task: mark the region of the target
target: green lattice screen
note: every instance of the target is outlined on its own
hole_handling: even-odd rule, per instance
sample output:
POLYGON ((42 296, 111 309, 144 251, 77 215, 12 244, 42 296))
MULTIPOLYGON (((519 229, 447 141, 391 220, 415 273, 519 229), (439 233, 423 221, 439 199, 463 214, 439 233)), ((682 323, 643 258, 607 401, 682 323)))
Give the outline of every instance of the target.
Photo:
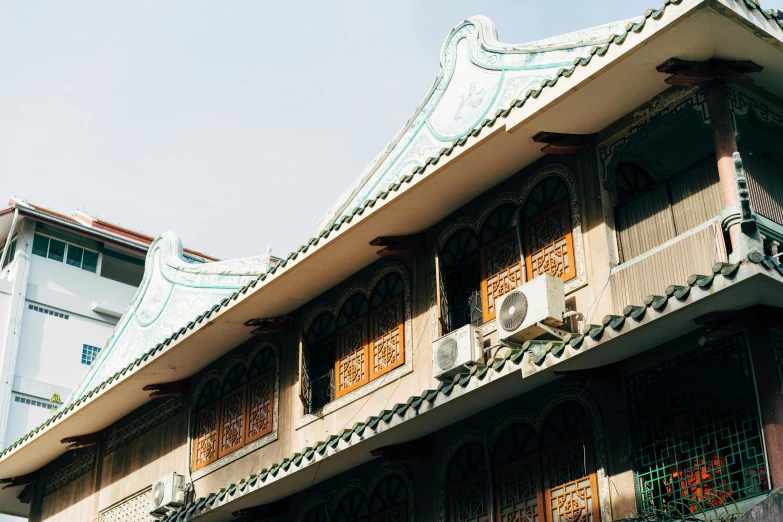
POLYGON ((629 411, 632 453, 640 512, 650 514, 684 514, 711 511, 718 505, 731 506, 735 502, 760 494, 768 489, 768 485, 753 383, 744 336, 739 335, 691 352, 629 377, 626 381, 629 411))

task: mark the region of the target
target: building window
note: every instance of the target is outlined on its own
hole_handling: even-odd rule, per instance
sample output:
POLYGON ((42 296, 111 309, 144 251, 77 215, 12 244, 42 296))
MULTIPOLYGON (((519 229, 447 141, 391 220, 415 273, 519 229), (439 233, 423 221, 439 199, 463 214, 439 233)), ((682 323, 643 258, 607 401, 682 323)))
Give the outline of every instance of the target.
POLYGON ((521 207, 511 203, 503 204, 489 213, 477 235, 472 228, 460 228, 450 236, 436 254, 436 302, 441 333, 445 334, 468 324, 479 326, 495 318, 497 300, 526 281, 547 273, 567 281, 574 279, 577 274, 572 231, 571 203, 565 181, 560 176, 549 176, 536 184, 521 207))
POLYGON ((256 355, 248 366, 242 363, 235 364, 226 375, 222 384, 216 379, 208 381, 197 398, 195 428, 193 435, 193 469, 197 470, 219 459, 272 432, 273 425, 276 366, 276 357, 273 348, 265 348, 256 355))
POLYGON ((405 483, 399 475, 392 473, 381 480, 372 492, 368 500, 365 492, 357 489, 350 490, 341 497, 330 518, 324 505, 314 506, 303 520, 315 522, 327 521, 338 522, 405 522, 408 517, 408 491, 405 483))
POLYGON ((363 291, 352 293, 344 302, 335 319, 329 311, 318 315, 304 332, 300 349, 301 360, 300 397, 308 413, 320 409, 332 400, 340 397, 382 376, 405 363, 404 316, 404 284, 402 276, 398 272, 392 271, 380 279, 368 297, 363 291))
POLYGON ((33 247, 33 254, 67 264, 97 274, 99 257, 98 253, 70 243, 65 242, 36 233, 34 236, 33 247))
POLYGON ((101 349, 100 347, 91 346, 91 345, 84 344, 83 347, 81 361, 82 364, 90 366, 97 357, 101 349))
POLYGON ((16 395, 14 397, 15 402, 34 406, 46 409, 52 410, 57 409, 57 405, 50 403, 38 400, 28 398, 16 395))
POLYGON ((520 422, 512 423, 498 436, 489 460, 483 443, 476 441, 468 442, 459 448, 451 460, 446 475, 448 494, 447 512, 449 522, 465 522, 488 521, 491 501, 495 506, 495 521, 534 520, 541 522, 559 522, 563 520, 600 522, 595 468, 590 421, 583 406, 577 402, 567 401, 560 404, 548 415, 540 435, 530 425, 520 422), (490 499, 489 473, 492 472, 494 499, 490 499), (488 459, 493 469, 487 469, 488 459))
MULTIPOLYGON (((5 260, 4 260, 2 268, 6 267, 14 260, 16 249, 17 244, 17 240, 13 239, 8 247, 8 249, 5 260)), ((0 254, 3 248, 5 248, 5 244, 3 247, 0 247, 0 254)))
POLYGON ((48 309, 32 304, 28 304, 28 309, 47 315, 67 320, 69 319, 69 315, 64 313, 48 309))
POLYGON ((693 514, 709 511, 761 494, 769 489, 752 373, 744 337, 740 334, 707 347, 698 349, 627 378, 626 383, 633 460, 640 513, 673 515, 684 511, 693 514))
POLYGON ((547 273, 567 281, 573 278, 576 274, 568 189, 564 181, 558 177, 550 177, 539 183, 530 193, 522 209, 523 231, 525 246, 525 262, 527 269, 527 276, 529 280, 547 273))

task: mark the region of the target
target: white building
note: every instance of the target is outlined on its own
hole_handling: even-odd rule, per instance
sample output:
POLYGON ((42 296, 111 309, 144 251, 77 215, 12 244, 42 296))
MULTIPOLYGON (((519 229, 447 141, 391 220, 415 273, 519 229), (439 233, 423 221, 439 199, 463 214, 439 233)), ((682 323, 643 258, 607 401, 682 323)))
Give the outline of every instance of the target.
MULTIPOLYGON (((64 401, 98 355, 135 293, 143 277, 145 256, 153 238, 96 218, 79 211, 69 217, 17 199, 10 199, 7 207, 0 210, 0 355, 0 447, 4 447, 46 420, 57 406, 57 396, 64 401)), ((204 254, 185 250, 184 258, 195 263, 216 260, 204 254)), ((0 515, 0 520, 22 520, 0 515)))

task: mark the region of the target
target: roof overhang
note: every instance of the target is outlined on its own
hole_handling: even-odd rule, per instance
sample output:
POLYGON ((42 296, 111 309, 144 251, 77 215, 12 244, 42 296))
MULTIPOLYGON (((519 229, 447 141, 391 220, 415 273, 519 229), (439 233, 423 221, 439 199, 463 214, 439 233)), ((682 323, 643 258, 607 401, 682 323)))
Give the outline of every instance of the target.
MULTIPOLYGON (((661 17, 648 16, 646 24, 638 33, 630 30, 620 44, 609 44, 603 56, 596 56, 515 109, 484 126, 479 133, 433 160, 424 170, 379 197, 349 220, 331 229, 326 237, 315 238, 266 277, 204 320, 186 326, 174 340, 122 376, 102 386, 58 420, 32 434, 0 458, 0 477, 14 477, 34 471, 66 452, 61 439, 106 428, 150 400, 143 388, 146 384, 179 380, 191 376, 250 337, 249 329, 242 324, 250 318, 278 316, 292 312, 377 259, 377 248, 368 245, 375 237, 405 235, 425 230, 480 194, 541 157, 540 146, 530 138, 541 131, 580 134, 595 134, 668 88, 663 76, 654 67, 672 57, 693 60, 714 58, 749 59, 765 67, 763 72, 754 76, 758 85, 773 92, 783 92, 783 31, 777 23, 762 16, 744 2, 728 0, 684 0, 678 5, 669 5, 661 17)), ((9 507, 0 497, 0 511, 9 507)))

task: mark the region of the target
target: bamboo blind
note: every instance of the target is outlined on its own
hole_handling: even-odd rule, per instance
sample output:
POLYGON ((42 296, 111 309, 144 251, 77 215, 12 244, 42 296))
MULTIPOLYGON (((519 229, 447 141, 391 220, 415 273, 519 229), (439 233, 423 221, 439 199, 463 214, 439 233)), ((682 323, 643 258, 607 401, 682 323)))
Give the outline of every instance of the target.
POLYGON ((783 225, 783 168, 775 158, 767 158, 751 152, 744 152, 742 157, 747 176, 749 193, 752 207, 758 214, 783 225))
POLYGON ((610 276, 611 293, 613 302, 612 309, 618 314, 627 304, 642 305, 646 295, 664 295, 665 288, 672 284, 685 285, 688 277, 693 274, 710 275, 713 262, 726 261, 727 257, 723 236, 719 222, 715 223, 685 237, 663 249, 617 271, 610 276))

